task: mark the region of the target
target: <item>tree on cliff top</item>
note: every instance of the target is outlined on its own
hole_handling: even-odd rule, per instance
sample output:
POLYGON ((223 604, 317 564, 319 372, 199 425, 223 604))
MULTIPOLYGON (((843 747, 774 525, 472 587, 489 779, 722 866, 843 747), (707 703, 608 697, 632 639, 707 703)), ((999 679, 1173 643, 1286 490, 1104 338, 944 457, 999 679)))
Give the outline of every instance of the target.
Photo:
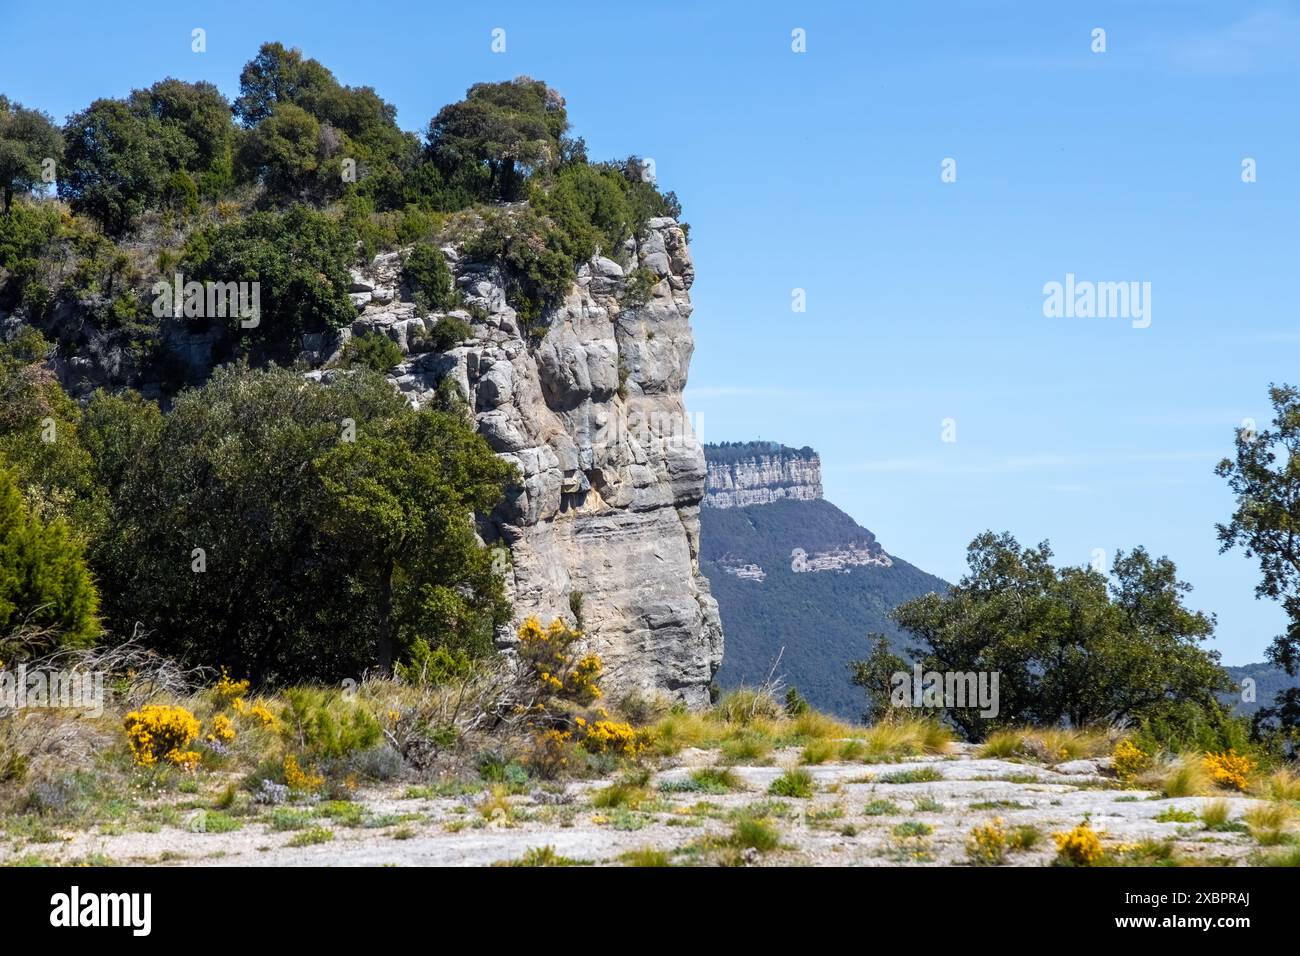
POLYGON ((561 139, 568 127, 564 99, 542 82, 521 76, 510 82, 480 83, 469 88, 465 100, 443 107, 430 123, 427 134, 429 155, 446 173, 465 163, 485 163, 491 171, 492 194, 503 201, 520 197, 527 172, 557 164, 561 153, 561 139))
POLYGON ((3 192, 3 213, 8 216, 15 193, 36 190, 43 182, 43 163, 47 158, 56 160, 62 155, 62 140, 59 132, 48 115, 39 111, 25 108, 0 94, 0 188, 3 192))

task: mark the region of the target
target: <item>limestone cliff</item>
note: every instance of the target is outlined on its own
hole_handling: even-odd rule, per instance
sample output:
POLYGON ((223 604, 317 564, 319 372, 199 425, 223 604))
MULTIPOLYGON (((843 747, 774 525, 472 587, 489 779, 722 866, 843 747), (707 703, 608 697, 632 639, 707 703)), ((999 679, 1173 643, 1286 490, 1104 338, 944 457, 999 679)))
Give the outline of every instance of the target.
MULTIPOLYGON (((351 332, 383 331, 411 356, 392 373, 396 385, 417 405, 427 402, 446 378, 468 402, 479 431, 498 453, 520 467, 521 483, 498 510, 480 523, 484 540, 508 545, 511 557, 506 576, 517 616, 570 616, 570 595, 580 593, 588 646, 606 661, 606 685, 616 695, 629 690, 665 691, 694 705, 703 704, 722 657, 722 631, 716 604, 699 566, 699 510, 705 483, 704 451, 691 429, 681 398, 693 349, 689 290, 695 275, 684 232, 673 219, 656 218, 639 240, 628 240, 617 261, 599 256, 582 267, 563 304, 546 316, 545 336, 532 339, 506 300, 503 278, 495 268, 467 262, 452 246, 444 247, 467 309, 452 313, 470 324, 473 336, 448 352, 419 352, 425 333, 440 317, 420 315, 401 285, 399 255, 389 254, 354 276, 354 299, 361 312, 351 332), (658 279, 647 297, 629 292, 628 275, 639 266, 658 279)), ((513 629, 501 633, 502 645, 511 643, 513 629)))
POLYGON ((737 445, 711 446, 707 469, 706 506, 721 508, 745 507, 758 504, 766 504, 780 499, 819 500, 823 495, 819 456, 809 448, 794 449, 775 444, 753 442, 737 445))

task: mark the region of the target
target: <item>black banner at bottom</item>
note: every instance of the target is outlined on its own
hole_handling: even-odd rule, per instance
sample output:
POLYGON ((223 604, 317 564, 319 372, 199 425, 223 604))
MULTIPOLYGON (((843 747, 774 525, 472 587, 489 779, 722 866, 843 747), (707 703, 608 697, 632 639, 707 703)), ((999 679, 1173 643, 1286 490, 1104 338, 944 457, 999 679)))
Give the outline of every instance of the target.
POLYGON ((554 928, 580 916, 584 936, 603 930, 624 935, 666 928, 680 908, 684 926, 698 926, 702 917, 730 939, 770 932, 783 917, 795 933, 809 930, 808 918, 869 918, 883 930, 892 925, 928 933, 971 932, 974 927, 1123 934, 1198 933, 1230 945, 1236 934, 1287 927, 1295 894, 1294 874, 1285 870, 1249 869, 872 868, 856 869, 428 869, 406 868, 355 869, 189 867, 185 868, 0 869, 0 904, 7 943, 40 936, 113 939, 129 946, 201 940, 205 925, 224 933, 243 925, 260 940, 292 943, 374 941, 377 927, 401 925, 418 934, 417 926, 440 932, 474 926, 498 944, 517 933, 522 942, 538 942, 539 917, 554 928))

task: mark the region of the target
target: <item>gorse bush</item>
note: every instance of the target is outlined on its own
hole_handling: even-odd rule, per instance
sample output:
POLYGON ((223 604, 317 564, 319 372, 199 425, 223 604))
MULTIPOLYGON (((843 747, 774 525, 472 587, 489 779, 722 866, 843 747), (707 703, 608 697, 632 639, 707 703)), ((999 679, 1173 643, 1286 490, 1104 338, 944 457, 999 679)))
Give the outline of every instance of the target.
POLYGON ((601 661, 597 655, 576 653, 575 645, 583 635, 557 617, 545 629, 536 617, 528 617, 518 630, 518 652, 520 659, 528 669, 537 688, 539 703, 554 697, 583 705, 588 704, 602 696, 598 684, 602 669, 601 661))
POLYGON ((1077 866, 1093 866, 1100 862, 1103 856, 1103 848, 1099 837, 1087 822, 1080 824, 1067 832, 1054 833, 1053 838, 1057 847, 1057 862, 1077 866))
POLYGON ((191 712, 181 707, 160 705, 149 705, 125 715, 124 723, 128 745, 135 763, 144 767, 152 767, 164 760, 188 769, 197 765, 198 754, 186 749, 200 734, 200 723, 191 712))
POLYGON ((1203 759, 1206 769, 1216 784, 1222 787, 1243 791, 1248 788, 1250 776, 1256 768, 1255 760, 1247 756, 1228 751, 1228 752, 1206 754, 1203 759))
POLYGON ((975 866, 995 866, 1004 862, 1008 844, 1007 834, 1001 818, 995 818, 989 822, 978 825, 971 830, 965 845, 967 859, 975 866))

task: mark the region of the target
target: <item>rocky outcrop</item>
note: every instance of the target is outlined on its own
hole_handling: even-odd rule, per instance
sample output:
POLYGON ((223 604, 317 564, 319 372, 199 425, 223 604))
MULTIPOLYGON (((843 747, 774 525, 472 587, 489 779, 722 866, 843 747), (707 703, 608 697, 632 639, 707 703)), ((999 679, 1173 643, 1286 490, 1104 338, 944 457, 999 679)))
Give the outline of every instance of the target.
MULTIPOLYGON (((598 257, 582 267, 564 302, 546 317, 545 337, 532 339, 505 298, 503 277, 495 268, 466 262, 450 246, 444 249, 467 307, 453 314, 470 325, 471 337, 446 352, 421 351, 440 315, 422 316, 400 283, 400 258, 386 255, 353 276, 352 294, 361 311, 350 332, 383 332, 410 355, 391 377, 417 407, 451 384, 466 402, 480 432, 496 452, 519 467, 520 483, 496 512, 480 522, 485 542, 509 547, 507 580, 517 616, 570 616, 571 595, 579 594, 588 646, 606 662, 605 686, 615 695, 635 689, 667 692, 693 705, 703 704, 722 655, 722 632, 717 607, 699 567, 699 510, 705 483, 704 453, 689 424, 681 398, 693 349, 689 288, 695 275, 684 233, 673 219, 656 218, 639 240, 630 240, 615 259, 598 257), (637 267, 650 270, 659 280, 644 304, 629 301, 626 276, 637 267)), ((504 647, 513 641, 513 627, 499 635, 504 647)))
POLYGON ((809 449, 798 450, 776 446, 767 447, 755 442, 754 446, 723 448, 717 457, 711 455, 708 463, 705 506, 720 508, 732 508, 769 503, 781 499, 804 500, 820 500, 823 496, 819 457, 809 449))

